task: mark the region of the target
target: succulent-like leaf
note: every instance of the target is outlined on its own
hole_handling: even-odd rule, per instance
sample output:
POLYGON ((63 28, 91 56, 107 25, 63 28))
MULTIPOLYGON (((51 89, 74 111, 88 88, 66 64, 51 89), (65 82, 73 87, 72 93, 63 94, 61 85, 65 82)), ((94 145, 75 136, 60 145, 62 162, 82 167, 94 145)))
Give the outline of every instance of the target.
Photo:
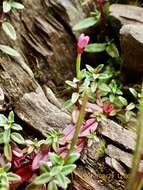
POLYGON ((78 23, 73 27, 73 30, 76 31, 86 29, 97 24, 98 24, 98 22, 99 20, 94 17, 89 17, 85 19, 84 19, 78 23))
POLYGON ((47 190, 58 190, 58 188, 55 182, 56 181, 51 181, 48 185, 48 186, 47 190))
POLYGON ((7 160, 11 161, 12 159, 12 154, 11 145, 8 143, 4 145, 4 154, 7 159, 7 160))
POLYGON ((76 167, 76 165, 74 164, 70 164, 63 166, 63 168, 61 172, 62 174, 66 176, 67 175, 71 174, 74 170, 76 167))
POLYGON ((24 138, 18 133, 14 132, 12 133, 11 134, 11 139, 15 142, 19 144, 23 144, 25 142, 24 138))
POLYGON ((93 53, 97 53, 105 51, 106 47, 106 43, 92 43, 94 44, 90 44, 86 46, 85 51, 88 52, 93 53))
POLYGON ((51 178, 48 172, 47 172, 45 173, 44 173, 39 176, 35 178, 34 183, 34 184, 39 185, 45 184, 49 182, 51 178))
POLYGON ((4 167, 3 167, 5 172, 8 172, 9 171, 11 167, 11 163, 6 163, 8 164, 4 165, 4 167))
POLYGON ((8 13, 11 9, 11 2, 9 1, 3 1, 3 11, 4 13, 8 13))
POLYGON ((13 26, 8 22, 3 22, 2 25, 2 27, 4 31, 12 40, 16 40, 16 32, 13 26))
POLYGON ((3 139, 4 143, 9 143, 10 139, 10 129, 6 129, 3 133, 3 139))
POLYGON ((12 2, 11 5, 12 8, 19 9, 19 10, 24 9, 24 5, 20 3, 16 2, 12 2))
POLYGON ((9 123, 14 123, 14 112, 12 110, 9 114, 8 119, 9 123))
POLYGON ((18 51, 8 46, 0 44, 0 50, 5 53, 13 57, 21 57, 21 55, 17 52, 18 51))
POLYGON ((8 181, 20 181, 21 179, 21 177, 11 172, 9 172, 8 174, 7 172, 8 181))
POLYGON ((11 129, 18 131, 22 130, 22 127, 18 124, 14 123, 13 125, 12 123, 11 129))
POLYGON ((72 153, 71 152, 66 161, 67 164, 72 164, 77 160, 79 159, 80 155, 79 153, 75 152, 72 153))
POLYGON ((60 166, 55 166, 51 169, 50 174, 50 176, 55 176, 60 173, 63 167, 62 165, 60 166))
POLYGON ((72 94, 72 96, 71 100, 72 104, 75 104, 77 101, 79 97, 79 93, 75 92, 72 94))

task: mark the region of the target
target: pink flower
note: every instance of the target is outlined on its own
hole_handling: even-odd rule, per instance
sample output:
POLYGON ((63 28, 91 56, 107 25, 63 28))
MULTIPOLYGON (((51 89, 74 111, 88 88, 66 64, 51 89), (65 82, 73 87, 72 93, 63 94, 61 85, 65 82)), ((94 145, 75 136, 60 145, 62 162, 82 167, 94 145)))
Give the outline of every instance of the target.
POLYGON ((107 114, 113 112, 115 109, 114 104, 110 103, 112 102, 106 101, 108 102, 104 102, 103 107, 104 114, 105 113, 107 114))
POLYGON ((79 38, 78 41, 77 46, 77 50, 78 54, 82 54, 85 48, 88 44, 90 39, 89 36, 85 36, 85 35, 86 34, 82 33, 79 38))

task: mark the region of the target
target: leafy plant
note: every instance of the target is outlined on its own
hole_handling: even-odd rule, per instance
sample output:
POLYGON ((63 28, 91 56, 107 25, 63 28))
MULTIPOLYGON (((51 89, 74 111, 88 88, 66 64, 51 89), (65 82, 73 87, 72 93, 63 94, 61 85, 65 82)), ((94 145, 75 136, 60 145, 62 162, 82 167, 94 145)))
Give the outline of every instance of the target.
POLYGON ((0 189, 3 190, 8 190, 10 187, 10 183, 13 182, 17 182, 21 180, 21 178, 17 175, 11 172, 9 172, 10 168, 11 168, 11 164, 9 163, 7 164, 2 167, 0 167, 0 189))
POLYGON ((60 138, 64 135, 58 130, 55 130, 53 129, 51 130, 46 133, 47 138, 44 143, 44 144, 49 145, 52 147, 55 152, 58 150, 59 146, 59 142, 60 138))
POLYGON ((11 143, 25 144, 24 143, 24 139, 18 131, 21 131, 22 129, 22 128, 18 123, 17 125, 14 121, 14 113, 12 110, 9 114, 8 118, 7 118, 2 114, 0 114, 0 127, 3 127, 3 131, 0 134, 0 144, 4 144, 4 154, 6 158, 10 161, 12 160, 12 150, 11 143))
MULTIPOLYGON (((74 163, 79 157, 80 155, 77 153, 70 153, 66 160, 66 163, 64 158, 57 155, 58 154, 53 153, 49 153, 49 158, 52 163, 52 165, 50 168, 46 163, 42 162, 41 161, 40 169, 41 175, 35 178, 33 184, 37 186, 40 190, 40 187, 44 184, 46 185, 48 190, 57 190, 59 186, 60 187, 64 189, 67 189, 67 187, 70 182, 69 178, 67 176, 72 173, 76 166, 74 163)), ((27 190, 32 190, 32 186, 31 184, 29 189, 28 187, 27 190)), ((34 190, 35 188, 35 186, 34 185, 34 190)))

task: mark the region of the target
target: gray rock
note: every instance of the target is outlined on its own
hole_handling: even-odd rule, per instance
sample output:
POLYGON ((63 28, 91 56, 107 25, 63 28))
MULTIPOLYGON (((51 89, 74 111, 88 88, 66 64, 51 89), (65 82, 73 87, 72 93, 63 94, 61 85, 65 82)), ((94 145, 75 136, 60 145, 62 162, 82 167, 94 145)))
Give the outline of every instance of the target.
POLYGON ((138 7, 129 5, 116 4, 112 4, 109 9, 110 22, 112 27, 114 28, 118 35, 119 33, 119 31, 122 26, 128 24, 143 24, 143 8, 138 7))
POLYGON ((120 42, 121 46, 122 54, 124 61, 123 68, 125 73, 131 74, 133 78, 142 76, 143 72, 143 25, 139 24, 135 25, 136 24, 129 24, 123 26, 120 31, 120 42))
POLYGON ((114 32, 120 39, 121 48, 121 52, 123 59, 122 71, 124 75, 124 78, 127 79, 134 81, 138 81, 142 77, 143 71, 143 61, 142 57, 143 53, 143 8, 129 5, 114 4, 110 6, 110 11, 109 9, 110 15, 110 21, 112 28, 114 32))

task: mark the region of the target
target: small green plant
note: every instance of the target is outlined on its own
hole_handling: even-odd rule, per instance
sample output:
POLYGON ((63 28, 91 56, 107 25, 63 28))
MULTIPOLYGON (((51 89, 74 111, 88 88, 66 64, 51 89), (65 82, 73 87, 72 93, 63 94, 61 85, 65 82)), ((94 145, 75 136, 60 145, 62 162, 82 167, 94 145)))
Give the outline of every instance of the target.
POLYGON ((53 129, 49 131, 46 133, 47 138, 44 143, 46 145, 50 145, 56 153, 57 149, 58 151, 59 145, 59 141, 61 138, 62 136, 63 138, 63 132, 62 134, 59 130, 55 130, 53 129))
MULTIPOLYGON (((45 163, 41 162, 40 167, 41 176, 36 177, 33 183, 35 185, 38 186, 39 190, 44 183, 46 185, 48 190, 57 190, 59 186, 60 187, 64 189, 67 189, 67 187, 70 182, 69 178, 67 176, 72 173, 76 166, 74 163, 79 157, 80 155, 77 153, 70 153, 66 159, 66 163, 64 158, 54 153, 49 153, 49 159, 51 162, 51 167, 50 167, 45 163)), ((27 190, 32 190, 32 183, 27 190)), ((35 187, 34 185, 34 189, 33 190, 35 189, 35 187)))
POLYGON ((0 114, 0 127, 4 128, 3 129, 3 130, 0 134, 0 144, 4 144, 4 154, 6 158, 10 161, 12 160, 12 146, 11 148, 12 143, 24 144, 24 139, 18 131, 21 131, 22 129, 22 128, 18 123, 17 125, 14 121, 14 114, 12 110, 9 114, 8 118, 7 118, 2 114, 0 114))
POLYGON ((3 190, 8 190, 10 187, 10 183, 13 182, 19 182, 21 179, 19 176, 11 172, 9 172, 10 168, 11 168, 11 164, 9 163, 1 167, 0 165, 0 189, 3 190))

